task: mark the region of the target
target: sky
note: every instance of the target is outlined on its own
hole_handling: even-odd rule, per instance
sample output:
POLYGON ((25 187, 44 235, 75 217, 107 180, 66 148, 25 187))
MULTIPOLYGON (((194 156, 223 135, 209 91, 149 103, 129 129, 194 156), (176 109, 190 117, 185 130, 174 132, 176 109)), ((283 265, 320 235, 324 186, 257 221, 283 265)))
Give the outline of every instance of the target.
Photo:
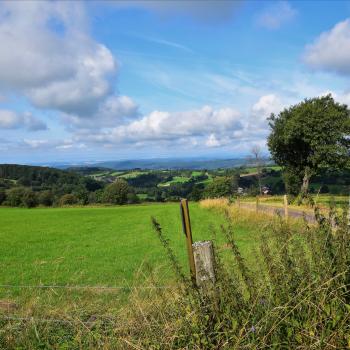
POLYGON ((266 138, 269 133, 268 116, 304 99, 331 93, 338 102, 350 105, 350 1, 249 1, 245 0, 161 1, 40 1, 0 1, 0 163, 80 162, 128 159, 200 157, 219 158, 233 158, 246 156, 253 146, 258 146, 267 155, 266 138))

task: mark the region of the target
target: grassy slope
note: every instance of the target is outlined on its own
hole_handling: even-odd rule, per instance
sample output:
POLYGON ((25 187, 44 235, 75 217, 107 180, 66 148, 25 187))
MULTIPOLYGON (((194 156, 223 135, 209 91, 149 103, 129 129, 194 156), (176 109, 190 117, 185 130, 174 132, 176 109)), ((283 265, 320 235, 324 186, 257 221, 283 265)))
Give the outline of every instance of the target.
MULTIPOLYGON (((97 285, 122 285, 132 281, 134 274, 145 261, 153 267, 163 266, 159 274, 166 279, 172 278, 172 274, 168 272, 167 262, 164 252, 150 224, 150 218, 153 214, 161 224, 182 264, 186 266, 187 258, 184 237, 180 221, 178 204, 147 205, 103 208, 66 208, 44 209, 24 209, 4 208, 0 209, 0 219, 1 225, 0 238, 1 242, 0 249, 0 284, 74 284, 97 285)), ((201 208, 196 204, 191 204, 191 215, 194 240, 211 239, 210 225, 218 226, 223 219, 214 212, 201 208)), ((237 228, 238 243, 246 247, 254 238, 246 234, 245 228, 237 228)))

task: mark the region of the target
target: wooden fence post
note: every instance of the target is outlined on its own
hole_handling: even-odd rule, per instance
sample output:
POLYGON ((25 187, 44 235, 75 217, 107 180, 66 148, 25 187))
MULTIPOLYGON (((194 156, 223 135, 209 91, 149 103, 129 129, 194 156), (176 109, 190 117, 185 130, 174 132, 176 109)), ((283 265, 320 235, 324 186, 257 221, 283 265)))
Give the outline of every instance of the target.
POLYGON ((201 241, 193 243, 188 203, 187 199, 181 199, 180 204, 180 209, 182 221, 183 229, 186 239, 187 248, 191 278, 193 282, 197 284, 198 287, 202 288, 206 288, 215 283, 214 260, 213 245, 211 241, 201 241))
POLYGON ((187 199, 181 199, 180 204, 180 211, 182 220, 183 230, 186 237, 187 250, 188 254, 189 264, 191 276, 192 280, 195 281, 196 275, 195 262, 194 260, 192 244, 193 244, 191 226, 189 212, 188 203, 187 199))
POLYGON ((214 256, 213 245, 211 241, 202 241, 193 243, 193 249, 196 271, 196 283, 198 287, 206 289, 215 284, 214 256))
POLYGON ((259 196, 256 196, 256 211, 258 214, 259 208, 259 196))
POLYGON ((288 220, 289 215, 288 210, 288 199, 286 193, 284 196, 284 215, 286 220, 288 220))

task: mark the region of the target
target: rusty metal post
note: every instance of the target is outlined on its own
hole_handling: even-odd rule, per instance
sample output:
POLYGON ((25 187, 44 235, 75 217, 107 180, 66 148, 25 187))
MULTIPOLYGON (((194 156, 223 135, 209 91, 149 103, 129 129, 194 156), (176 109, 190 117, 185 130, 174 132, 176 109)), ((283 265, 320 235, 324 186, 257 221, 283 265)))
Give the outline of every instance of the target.
POLYGON ((194 260, 193 249, 192 244, 193 244, 191 227, 190 218, 189 212, 188 201, 187 199, 181 199, 180 204, 180 209, 182 221, 183 229, 184 233, 186 237, 187 249, 188 254, 189 264, 191 275, 192 280, 195 281, 196 277, 195 261, 194 260))

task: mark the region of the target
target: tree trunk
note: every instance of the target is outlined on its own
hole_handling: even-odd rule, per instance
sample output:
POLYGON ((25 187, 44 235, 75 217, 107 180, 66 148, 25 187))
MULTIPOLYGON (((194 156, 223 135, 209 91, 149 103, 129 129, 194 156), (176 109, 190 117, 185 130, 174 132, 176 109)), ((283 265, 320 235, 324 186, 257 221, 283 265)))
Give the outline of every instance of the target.
POLYGON ((309 187, 310 178, 311 176, 309 168, 306 168, 304 174, 303 181, 301 189, 301 194, 302 198, 307 196, 309 187))

